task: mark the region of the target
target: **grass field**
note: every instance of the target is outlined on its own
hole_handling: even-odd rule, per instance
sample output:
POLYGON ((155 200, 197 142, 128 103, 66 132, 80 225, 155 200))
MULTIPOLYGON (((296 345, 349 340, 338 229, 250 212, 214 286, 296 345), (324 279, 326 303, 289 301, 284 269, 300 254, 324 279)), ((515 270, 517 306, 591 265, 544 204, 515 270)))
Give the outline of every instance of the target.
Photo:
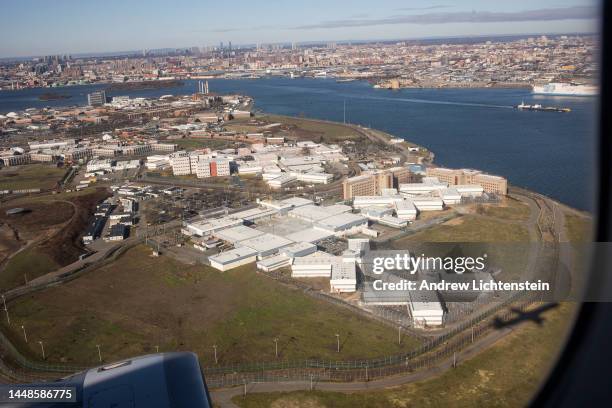
POLYGON ((562 304, 558 307, 545 312, 541 315, 545 319, 541 327, 533 323, 527 323, 511 334, 499 341, 491 348, 481 353, 472 359, 458 364, 457 368, 431 379, 385 390, 347 394, 332 392, 306 392, 251 394, 246 397, 235 397, 233 401, 243 408, 284 407, 296 408, 300 407, 317 408, 321 407, 346 408, 359 407, 376 408, 437 407, 517 407, 526 406, 544 379, 562 345, 573 311, 572 304, 562 304))
POLYGON ((499 221, 471 215, 465 215, 447 222, 443 224, 432 227, 394 242, 394 246, 398 249, 403 249, 407 244, 422 242, 484 242, 488 243, 529 242, 529 235, 527 230, 524 226, 514 223, 499 221))
POLYGON ((310 137, 316 137, 318 141, 325 143, 336 143, 348 140, 360 141, 365 137, 349 127, 339 124, 330 123, 310 120, 305 118, 300 118, 276 115, 266 115, 260 118, 271 123, 279 122, 288 125, 292 125, 297 128, 294 130, 295 136, 301 139, 307 139, 310 137))
POLYGON ((584 243, 592 241, 593 225, 591 218, 583 217, 571 214, 566 214, 566 229, 568 238, 570 242, 577 244, 584 243))
MULTIPOLYGON (((383 356, 409 350, 418 345, 414 339, 405 337, 400 347, 397 343, 397 331, 357 315, 353 312, 312 298, 255 273, 252 265, 222 273, 205 266, 187 266, 167 257, 151 258, 149 249, 143 246, 130 250, 115 263, 60 286, 17 299, 9 305, 14 330, 24 325, 30 339, 43 339, 49 360, 85 363, 97 363, 96 343, 101 345, 104 361, 110 361, 153 351, 158 344, 161 351, 188 350, 198 353, 204 365, 212 365, 213 345, 218 345, 219 364, 275 360, 274 338, 278 338, 280 358, 289 360, 312 358, 346 360, 383 356), (342 352, 336 353, 336 333, 340 334, 342 352)), ((18 344, 33 356, 38 356, 38 343, 18 344)), ((15 330, 13 337, 19 341, 21 332, 15 330)))
POLYGON ((50 164, 28 164, 0 169, 0 190, 7 190, 32 189, 36 188, 45 189, 50 189, 55 187, 57 182, 62 178, 66 170, 50 164))
POLYGON ((231 148, 235 146, 235 142, 233 141, 217 139, 194 139, 187 138, 183 139, 175 139, 168 142, 179 145, 179 149, 193 150, 205 148, 210 148, 216 150, 228 148, 231 148))
POLYGON ((8 260, 4 268, 0 273, 0 292, 19 286, 25 283, 26 279, 31 280, 57 269, 59 266, 49 255, 41 251, 35 246, 24 249, 8 260))
POLYGON ((511 221, 526 221, 529 219, 530 209, 528 205, 510 197, 509 197, 502 200, 502 202, 498 204, 489 204, 480 206, 478 212, 484 215, 500 218, 511 221))
POLYGON ((18 249, 30 245, 25 249, 8 259, 0 270, 0 291, 7 290, 24 284, 26 277, 31 280, 76 260, 84 251, 79 238, 90 219, 96 204, 108 195, 104 189, 90 189, 73 193, 51 194, 24 197, 9 201, 0 207, 0 223, 5 227, 9 226, 14 233, 0 235, 1 259, 8 257, 18 249), (14 215, 7 215, 5 210, 17 207, 28 209, 26 213, 14 215))

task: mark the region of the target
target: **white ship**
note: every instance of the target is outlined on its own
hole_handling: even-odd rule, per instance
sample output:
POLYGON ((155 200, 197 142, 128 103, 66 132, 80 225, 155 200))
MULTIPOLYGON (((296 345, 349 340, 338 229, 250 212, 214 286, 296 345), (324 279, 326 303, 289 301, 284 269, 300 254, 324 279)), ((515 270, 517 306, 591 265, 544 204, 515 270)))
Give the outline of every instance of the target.
POLYGON ((558 95, 579 96, 590 96, 597 95, 598 93, 597 87, 589 85, 579 85, 567 83, 549 83, 544 85, 534 85, 532 92, 535 94, 558 95))

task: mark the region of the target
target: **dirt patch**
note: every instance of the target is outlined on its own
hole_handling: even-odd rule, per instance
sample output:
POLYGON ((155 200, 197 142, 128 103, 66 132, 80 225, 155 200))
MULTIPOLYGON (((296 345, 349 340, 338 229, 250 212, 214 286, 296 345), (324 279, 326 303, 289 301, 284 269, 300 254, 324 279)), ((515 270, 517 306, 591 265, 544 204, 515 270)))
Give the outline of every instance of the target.
POLYGON ((60 265, 64 266, 76 261, 85 250, 81 242, 80 238, 89 223, 98 204, 110 195, 106 189, 102 188, 98 188, 91 193, 86 195, 79 195, 69 199, 70 204, 75 211, 69 222, 64 228, 41 245, 41 249, 60 265))
POLYGON ((455 226, 460 225, 464 223, 464 219, 461 217, 456 217, 444 223, 443 225, 450 226, 455 226))
POLYGON ((70 220, 74 213, 74 208, 69 202, 57 201, 48 201, 46 202, 37 202, 23 203, 18 205, 12 204, 8 206, 3 206, 0 210, 0 222, 5 223, 17 231, 21 240, 28 240, 37 237, 42 231, 66 222, 70 220), (15 208, 23 208, 25 211, 19 214, 7 215, 6 211, 15 208))
POLYGON ((327 406, 323 404, 315 398, 301 399, 290 397, 282 397, 273 402, 270 406, 272 408, 323 408, 327 406))

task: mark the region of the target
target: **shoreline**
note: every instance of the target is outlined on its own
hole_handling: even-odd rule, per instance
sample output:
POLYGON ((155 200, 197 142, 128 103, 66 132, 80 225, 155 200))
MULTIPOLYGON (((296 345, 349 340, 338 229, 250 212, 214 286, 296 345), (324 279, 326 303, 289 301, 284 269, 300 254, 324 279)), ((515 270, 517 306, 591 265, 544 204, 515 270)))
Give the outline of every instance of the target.
MULTIPOLYGON (((5 91, 10 92, 29 90, 48 89, 55 89, 68 88, 82 86, 104 86, 110 89, 113 85, 128 86, 125 90, 138 90, 141 88, 129 88, 129 84, 155 84, 159 82, 171 81, 175 81, 179 82, 183 81, 214 80, 246 80, 251 81, 255 80, 276 79, 308 79, 326 81, 333 81, 336 83, 349 82, 369 82, 374 90, 376 84, 371 82, 373 78, 355 78, 348 81, 342 81, 349 78, 333 77, 318 78, 310 77, 304 77, 292 78, 288 76, 265 76, 254 78, 230 77, 211 77, 192 76, 188 77, 176 77, 151 80, 129 81, 120 83, 108 81, 79 83, 56 85, 25 87, 16 89, 4 88, 0 89, 0 93, 5 91)), ((515 83, 509 84, 481 82, 471 83, 472 82, 454 83, 449 83, 440 84, 430 83, 426 83, 421 85, 417 84, 410 86, 401 86, 400 88, 394 89, 383 87, 377 88, 383 90, 420 89, 509 89, 529 89, 533 86, 529 83, 515 83)), ((158 85, 152 85, 152 88, 143 88, 146 89, 158 89, 158 85)))

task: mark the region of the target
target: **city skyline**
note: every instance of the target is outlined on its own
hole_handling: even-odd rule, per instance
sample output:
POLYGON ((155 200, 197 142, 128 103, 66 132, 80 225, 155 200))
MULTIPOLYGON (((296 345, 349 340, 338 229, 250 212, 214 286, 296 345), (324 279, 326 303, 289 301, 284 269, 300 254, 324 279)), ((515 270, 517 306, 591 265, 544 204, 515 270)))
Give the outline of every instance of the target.
POLYGON ((63 0, 50 4, 33 1, 11 2, 4 5, 4 12, 0 22, 2 37, 12 39, 0 44, 0 58, 23 57, 57 54, 111 53, 149 49, 198 47, 232 43, 236 46, 269 43, 388 40, 418 38, 532 34, 545 33, 592 33, 597 31, 597 1, 560 1, 542 0, 536 8, 525 1, 517 1, 510 4, 498 4, 477 0, 463 2, 439 1, 413 1, 409 3, 393 0, 383 0, 375 5, 362 1, 352 2, 350 9, 344 1, 331 5, 318 0, 299 11, 283 9, 281 2, 271 2, 252 8, 248 2, 237 0, 230 9, 219 4, 209 4, 192 0, 183 0, 170 6, 157 0, 148 2, 146 9, 131 2, 109 1, 102 10, 93 3, 63 0), (218 18, 221 14, 228 18, 218 18))

